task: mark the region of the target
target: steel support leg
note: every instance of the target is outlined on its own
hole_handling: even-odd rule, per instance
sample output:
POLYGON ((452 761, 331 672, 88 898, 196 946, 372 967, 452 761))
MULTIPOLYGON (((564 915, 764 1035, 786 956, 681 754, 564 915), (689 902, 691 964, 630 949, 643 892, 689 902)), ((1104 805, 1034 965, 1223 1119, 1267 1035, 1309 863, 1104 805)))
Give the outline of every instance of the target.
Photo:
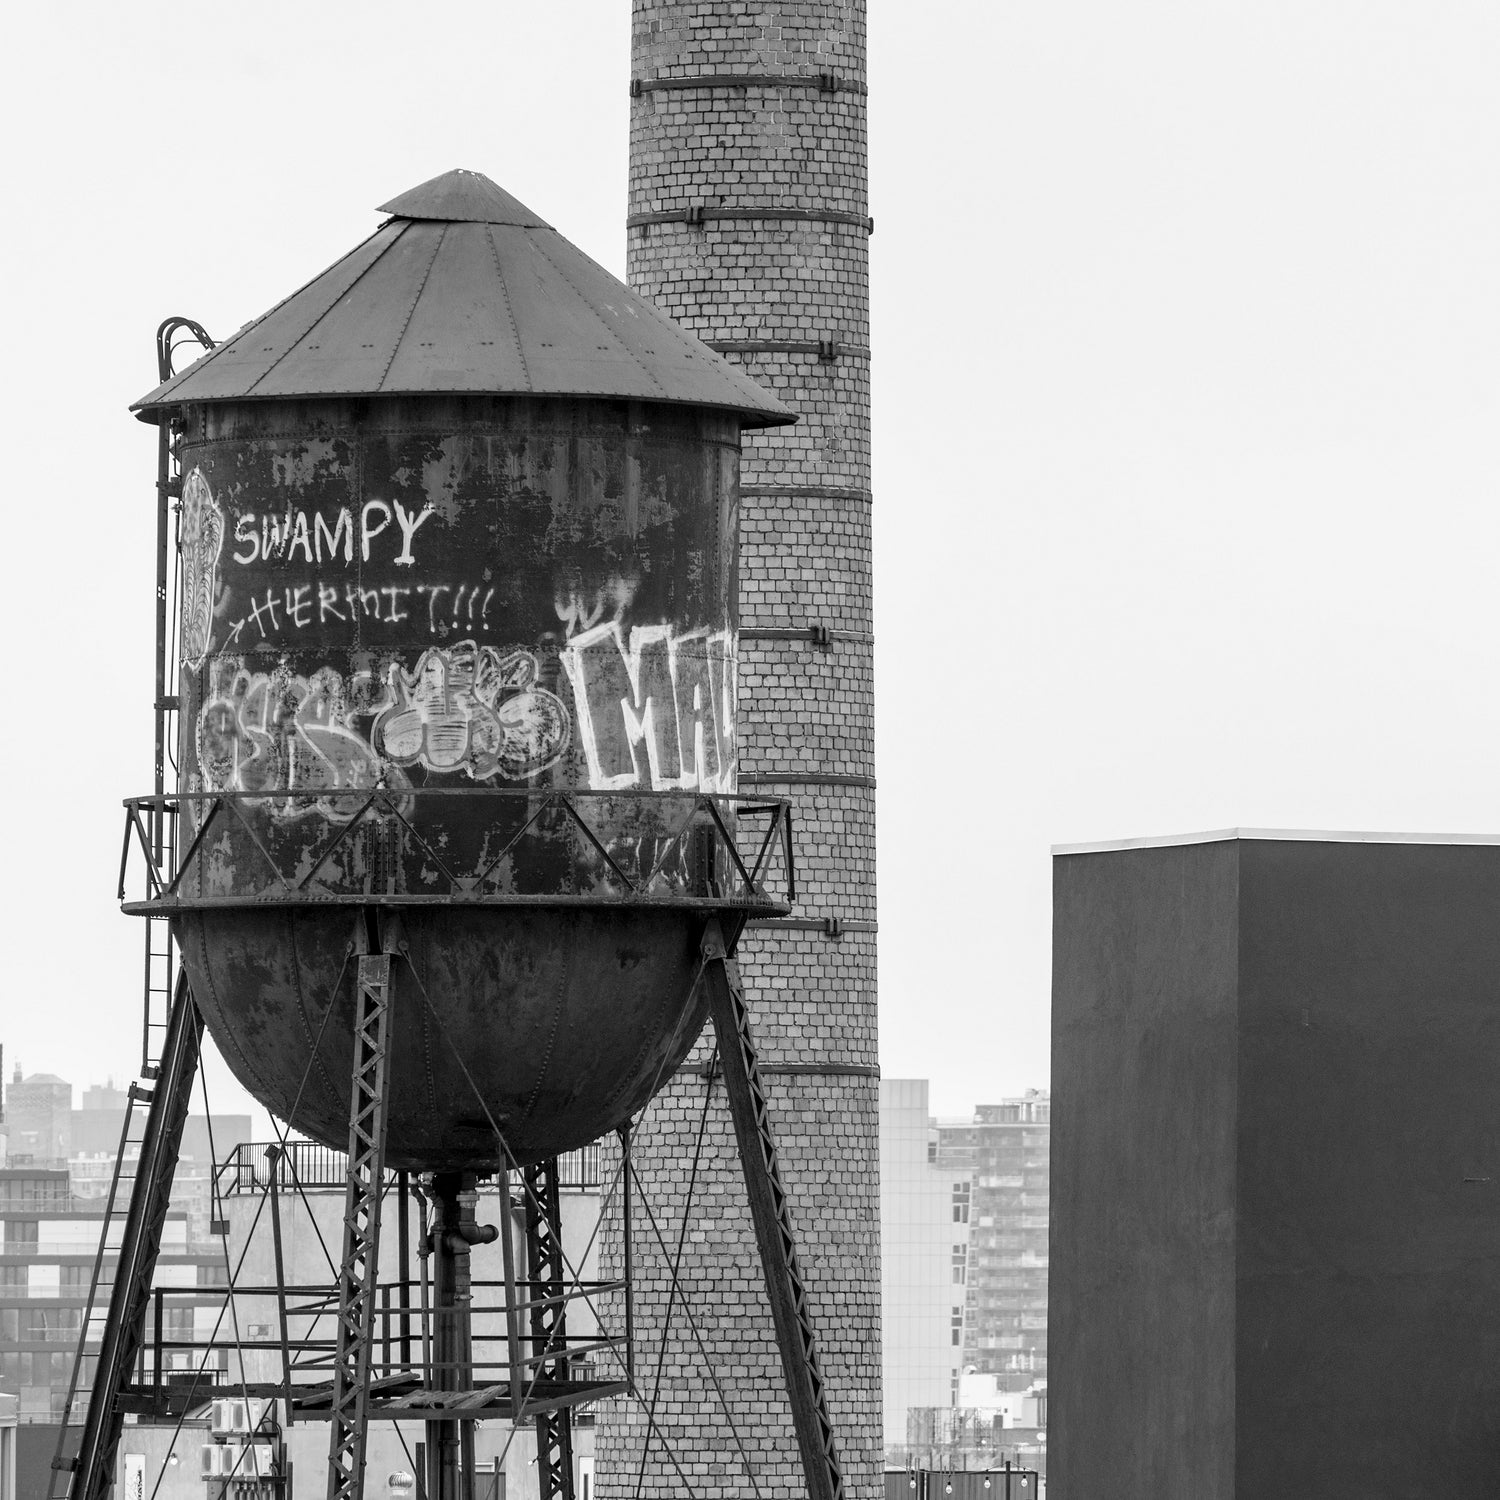
MULTIPOLYGON (((531 1354, 543 1360, 537 1368, 539 1381, 563 1381, 569 1378, 566 1344, 565 1262, 563 1253, 557 1159, 552 1158, 524 1168, 526 1193, 525 1212, 528 1290, 526 1300, 530 1301, 531 1354)), ((535 1417, 539 1500, 574 1500, 574 1473, 570 1408, 539 1412, 535 1417)))
POLYGON ((735 1130, 803 1467, 809 1500, 844 1500, 844 1487, 786 1195, 757 1064, 756 1051, 737 963, 731 955, 718 919, 712 918, 705 929, 702 945, 704 976, 726 1090, 735 1130))
POLYGON ((391 1004, 391 955, 361 954, 358 961, 353 1074, 337 1344, 335 1355, 327 1491, 328 1500, 362 1500, 364 1483, 368 1396, 377 1299, 378 1249, 388 1096, 386 1084, 391 1004))
POLYGON ((152 1282, 193 1085, 199 1063, 203 1023, 183 975, 179 977, 121 1243, 107 1321, 96 1366, 95 1379, 70 1491, 71 1500, 105 1500, 114 1486, 116 1453, 123 1425, 117 1399, 140 1355, 152 1282))

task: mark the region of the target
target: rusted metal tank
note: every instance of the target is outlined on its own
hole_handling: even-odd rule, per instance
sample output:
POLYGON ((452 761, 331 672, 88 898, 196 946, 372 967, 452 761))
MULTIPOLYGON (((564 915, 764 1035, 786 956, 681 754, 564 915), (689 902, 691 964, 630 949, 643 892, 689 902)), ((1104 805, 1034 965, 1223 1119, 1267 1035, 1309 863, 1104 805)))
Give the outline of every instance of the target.
POLYGON ((700 927, 709 911, 781 910, 736 853, 735 712, 738 462, 741 427, 791 420, 777 403, 477 173, 450 173, 385 205, 393 216, 340 263, 137 405, 144 419, 174 422, 181 466, 180 737, 177 862, 144 909, 170 913, 196 999, 229 1066, 259 1100, 313 1138, 342 1147, 348 1134, 355 956, 378 946, 399 954, 386 1158, 394 1166, 452 1170, 495 1165, 495 1124, 521 1164, 579 1146, 619 1124, 672 1073, 702 1026, 693 984, 700 927))

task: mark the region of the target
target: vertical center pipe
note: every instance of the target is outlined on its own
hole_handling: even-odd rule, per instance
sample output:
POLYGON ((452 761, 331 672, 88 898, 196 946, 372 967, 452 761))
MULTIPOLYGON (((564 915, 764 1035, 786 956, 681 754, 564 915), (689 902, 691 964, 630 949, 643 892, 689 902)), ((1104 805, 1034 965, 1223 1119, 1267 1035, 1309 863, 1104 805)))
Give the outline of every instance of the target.
MULTIPOLYGON (((433 1175, 431 1247, 433 1326, 433 1385, 438 1391, 456 1392, 472 1386, 470 1241, 463 1233, 465 1214, 470 1227, 474 1226, 473 1175, 444 1171, 433 1175)), ((472 1425, 445 1418, 426 1422, 428 1500, 473 1500, 472 1463, 464 1464, 462 1427, 468 1427, 468 1447, 472 1450, 472 1425)))
POLYGON ((402 1170, 396 1173, 398 1224, 398 1254, 399 1360, 401 1371, 408 1372, 412 1369, 411 1306, 410 1289, 411 1277, 410 1254, 410 1214, 409 1210, 410 1176, 408 1171, 402 1170))

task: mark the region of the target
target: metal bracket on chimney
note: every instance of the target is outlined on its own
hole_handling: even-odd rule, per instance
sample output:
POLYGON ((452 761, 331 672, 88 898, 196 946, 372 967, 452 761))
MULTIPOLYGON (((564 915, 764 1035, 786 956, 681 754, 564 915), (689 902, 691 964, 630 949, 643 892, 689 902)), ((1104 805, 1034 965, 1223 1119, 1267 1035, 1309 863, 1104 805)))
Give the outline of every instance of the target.
POLYGON ((838 630, 822 623, 814 622, 803 628, 785 627, 744 627, 737 633, 740 641, 810 641, 814 647, 822 651, 830 651, 836 641, 867 642, 871 639, 868 632, 838 630))
POLYGON ((873 934, 878 932, 878 923, 874 920, 825 917, 801 917, 770 918, 750 917, 748 921, 749 927, 756 931, 777 930, 788 930, 820 933, 829 938, 841 938, 851 933, 873 934))
POLYGON ((772 340, 754 339, 706 340, 710 347, 720 354, 741 353, 751 354, 764 353, 799 353, 816 355, 820 363, 835 363, 843 353, 869 355, 868 347, 845 345, 832 338, 821 338, 816 340, 772 340))

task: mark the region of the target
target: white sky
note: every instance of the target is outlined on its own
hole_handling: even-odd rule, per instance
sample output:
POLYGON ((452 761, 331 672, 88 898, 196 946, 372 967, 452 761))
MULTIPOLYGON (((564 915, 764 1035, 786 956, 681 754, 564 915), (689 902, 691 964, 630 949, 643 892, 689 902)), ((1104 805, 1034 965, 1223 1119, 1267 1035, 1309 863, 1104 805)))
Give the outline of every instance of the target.
MULTIPOLYGON (((1491 0, 1187 0, 870 1, 882 1054, 887 1075, 931 1077, 933 1106, 948 1114, 1048 1080, 1050 843, 1234 825, 1500 831, 1495 580, 1500 562, 1500 7, 1491 0)), ((124 409, 154 383, 154 326, 179 311, 223 337, 343 253, 376 224, 375 204, 453 165, 486 171, 618 275, 623 273, 630 17, 626 1, 255 4, 28 6, 10 21, 5 89, 5 424, 13 456, 3 628, 13 654, 4 875, 10 951, 0 991, 5 1059, 88 1083, 135 1066, 141 931, 113 905, 122 796, 150 790, 153 433, 124 409)))

